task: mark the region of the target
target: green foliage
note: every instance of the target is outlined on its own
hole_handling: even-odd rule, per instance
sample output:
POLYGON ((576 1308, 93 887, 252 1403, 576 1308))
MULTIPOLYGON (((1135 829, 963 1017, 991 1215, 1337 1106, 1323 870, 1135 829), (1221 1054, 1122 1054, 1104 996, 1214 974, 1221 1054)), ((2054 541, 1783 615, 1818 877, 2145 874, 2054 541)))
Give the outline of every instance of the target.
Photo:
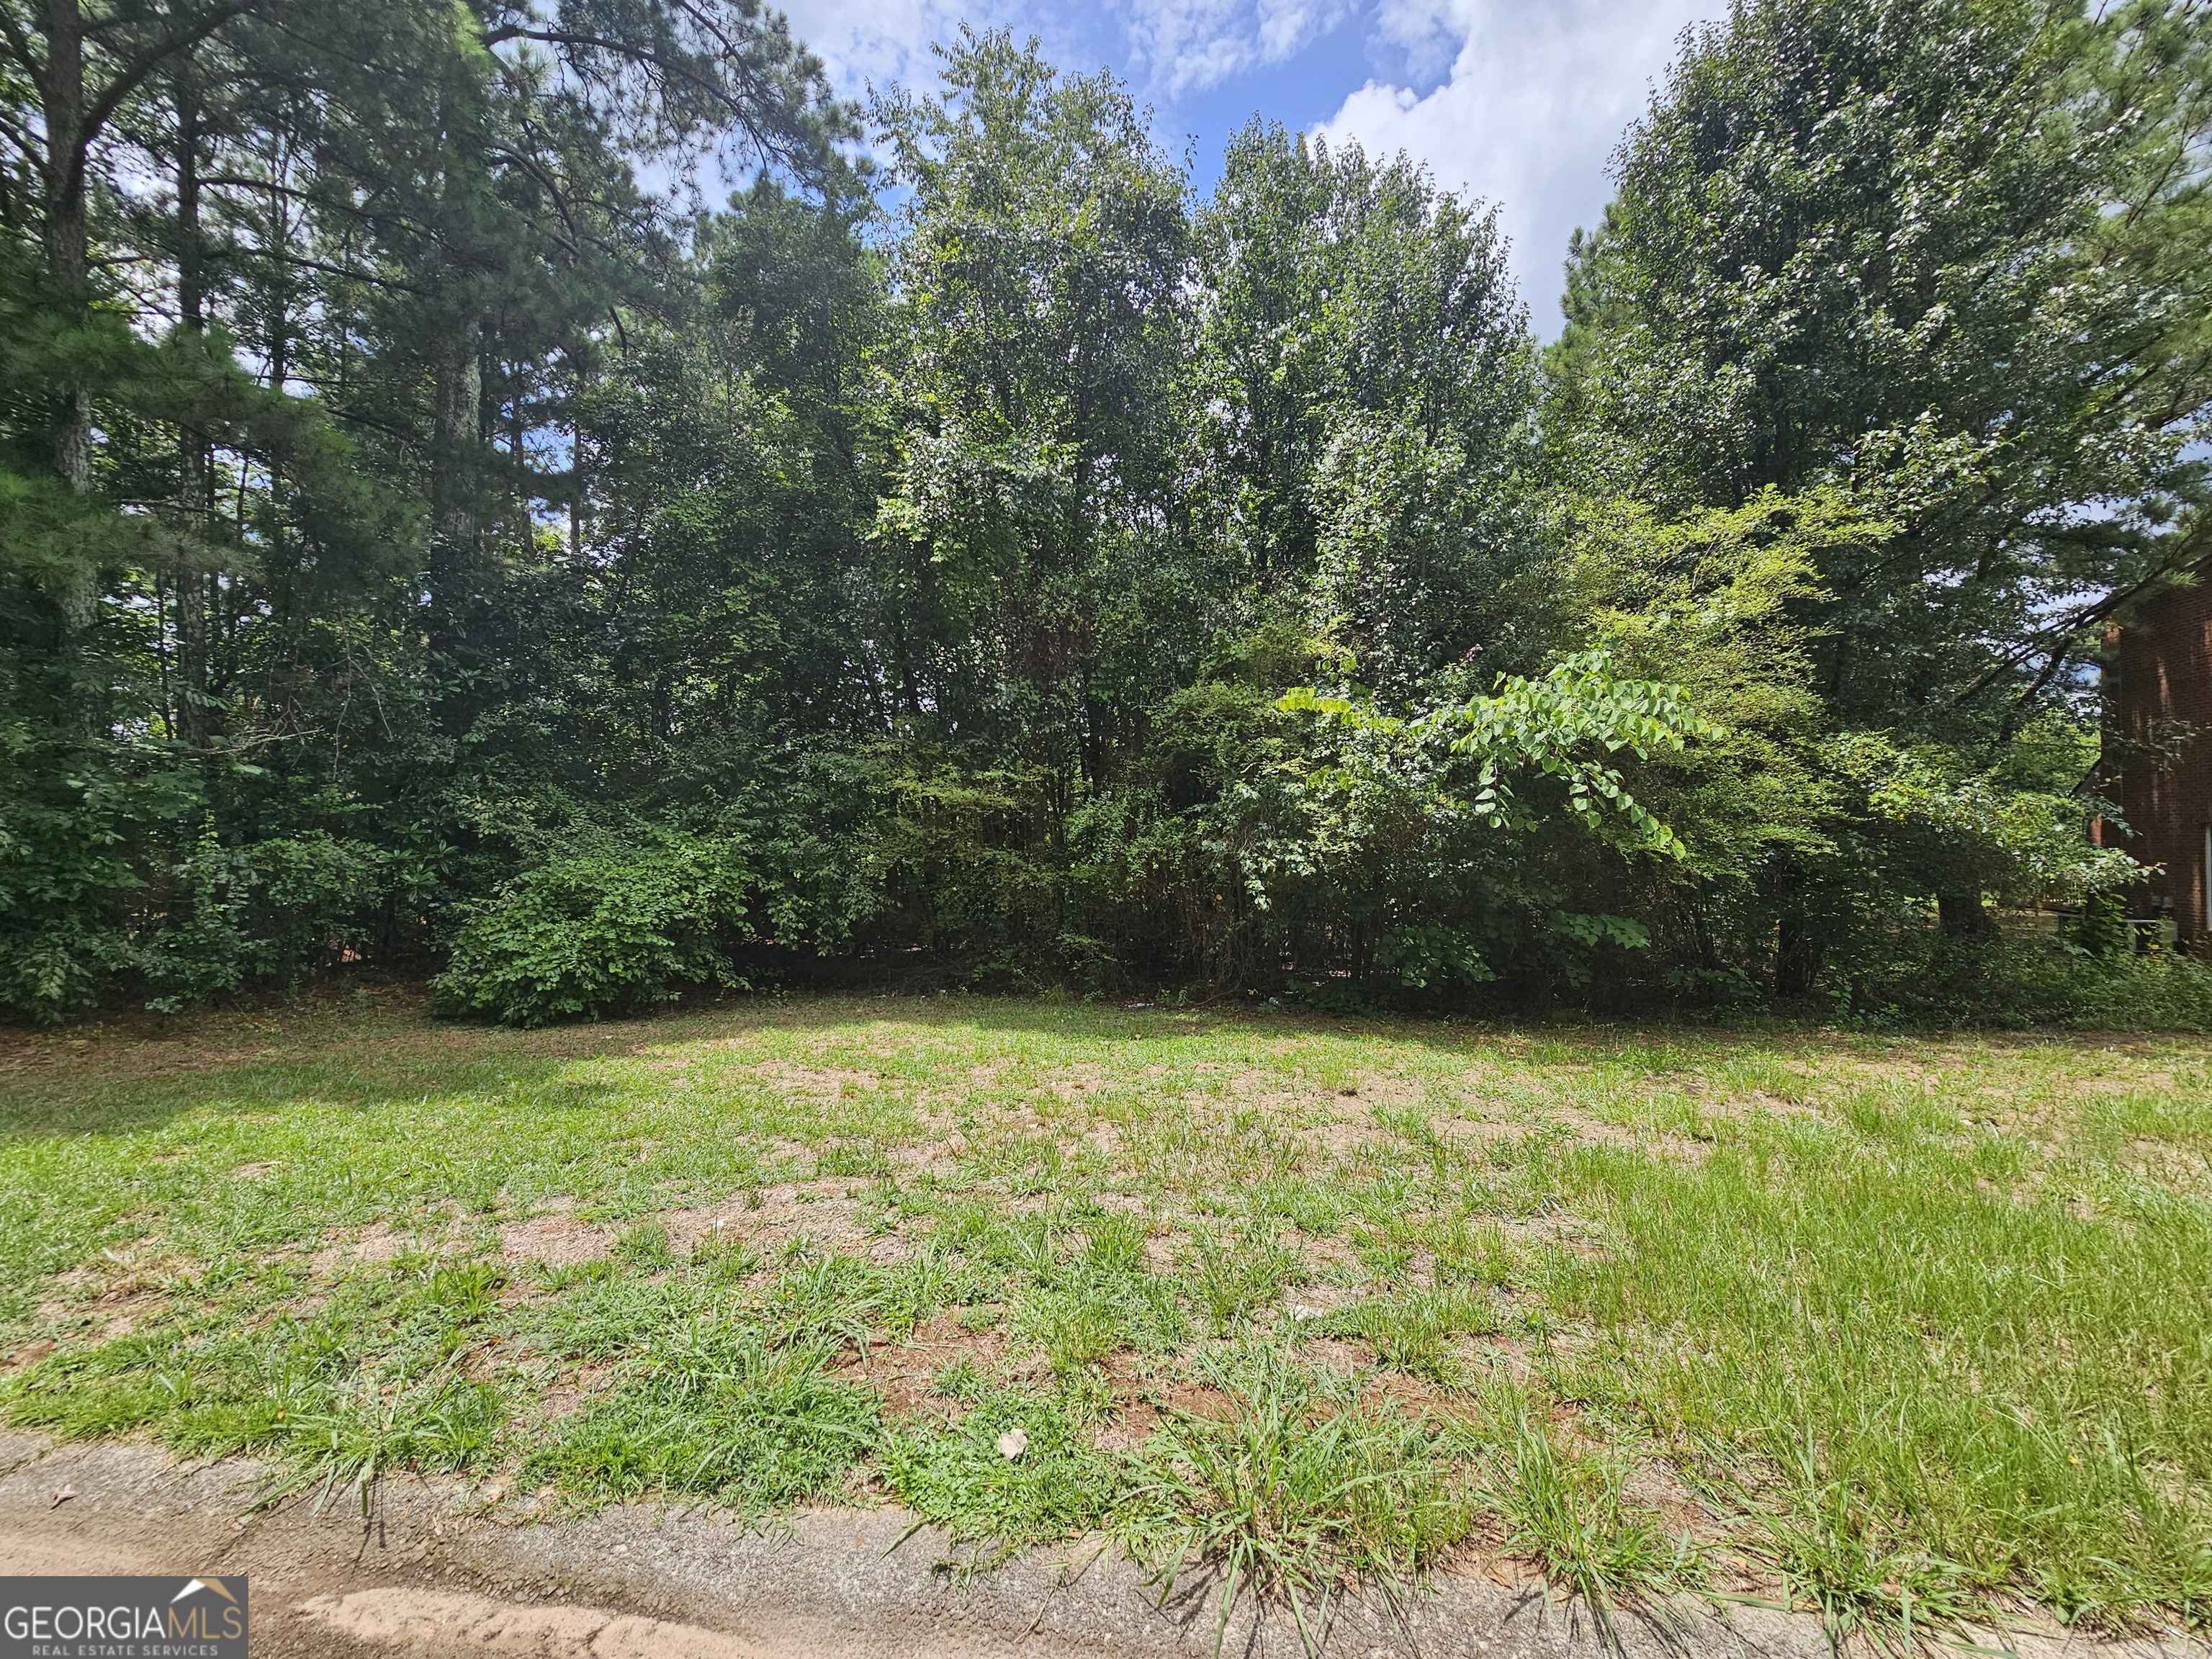
MULTIPOLYGON (((1426 810, 1441 816, 1468 817, 1484 826, 1527 830, 1539 821, 1512 792, 1509 774, 1520 769, 1562 785, 1565 811, 1589 829, 1603 832, 1615 816, 1627 826, 1612 838, 1626 849, 1680 854, 1680 841, 1626 792, 1619 773, 1590 756, 1628 750, 1646 761, 1656 752, 1680 752, 1692 738, 1718 735, 1716 728, 1688 708, 1680 688, 1662 683, 1622 680, 1613 673, 1610 655, 1599 651, 1571 655, 1555 664, 1540 680, 1503 677, 1495 693, 1432 710, 1409 722, 1373 714, 1342 698, 1317 697, 1310 688, 1293 688, 1279 702, 1285 712, 1311 712, 1358 732, 1400 740, 1407 750, 1441 749, 1454 760, 1475 763, 1464 797, 1439 792, 1426 810)), ((1448 775, 1431 773, 1435 790, 1448 775)))
POLYGON ((743 922, 749 872, 734 849, 714 842, 662 840, 641 848, 599 848, 550 861, 519 877, 465 927, 456 939, 451 964, 433 986, 453 1008, 525 1025, 635 1008, 672 999, 690 985, 734 982, 723 941, 743 922))
POLYGON ((1995 891, 2018 902, 2052 902, 2076 905, 2124 887, 2141 873, 2141 866, 2122 850, 2093 844, 2088 833, 2096 805, 2073 794, 2021 787, 1993 772, 1961 776, 1948 755, 1902 752, 1886 736, 1858 732, 1833 740, 1824 757, 1835 774, 1865 793, 1867 818, 1919 841, 1899 862, 1948 865, 1929 884, 1941 892, 1995 891))
MULTIPOLYGON (((2106 619, 2202 558, 2207 360, 2197 345, 2212 289, 2137 239, 2189 234, 2204 214, 2204 170, 2176 160, 2205 133, 2207 59, 2198 7, 2154 3, 2098 10, 1942 0, 1761 0, 1697 33, 1621 149, 1619 194, 1596 234, 1578 240, 1548 437, 1563 478, 1589 500, 1642 502, 1590 514, 1602 538, 1645 510, 1698 535, 1754 528, 1797 563, 1774 621, 1741 630, 1781 650, 1769 667, 1743 661, 1734 691, 1768 703, 1765 720, 1732 720, 1744 813, 1713 791, 1702 804, 1749 879, 1680 895, 1674 932, 1699 975, 1746 964, 1787 997, 1838 992, 1887 933, 1938 910, 1948 932, 1985 933, 1987 901, 2100 891, 2128 881, 2125 863, 2083 845, 2097 739, 2094 684, 2106 619)), ((1663 574, 1668 536, 1634 533, 1659 558, 1632 562, 1663 574)))
MULTIPOLYGON (((887 89, 869 111, 884 168, 848 153, 860 125, 775 14, 733 1, 594 0, 586 29, 525 4, 429 10, 380 0, 303 23, 294 0, 180 0, 173 32, 121 15, 54 43, 33 7, 17 52, 76 52, 89 101, 46 107, 67 74, 0 78, 28 185, 0 201, 0 1010, 43 1020, 128 999, 166 1011, 365 965, 432 977, 446 1009, 529 1025, 653 1007, 696 988, 853 975, 1093 997, 1255 992, 1326 1006, 1843 1008, 1863 1018, 2195 1019, 2188 976, 2147 977, 2087 921, 2045 957, 1996 951, 1991 906, 2116 904, 2142 872, 2095 846, 2102 629, 2203 560, 2212 287, 2203 259, 2212 58, 2197 0, 2140 0, 2090 13, 2041 0, 1753 0, 1695 33, 1620 149, 1617 198, 1570 260, 1563 337, 1539 349, 1494 216, 1416 168, 1255 122, 1234 136, 1205 196, 1112 75, 1065 75, 1007 33, 960 32, 930 93, 887 89), (710 211, 688 187, 714 154, 753 181, 710 211)), ((1034 1312, 1060 1366, 1160 1328, 1138 1290, 1048 1285, 1034 1312)), ((1218 1284, 1218 1320, 1255 1310, 1218 1284)))
MULTIPOLYGON (((1534 365, 1521 299, 1511 291, 1494 216, 1444 193, 1404 157, 1373 161, 1353 146, 1336 151, 1256 119, 1230 140, 1218 184, 1192 225, 1200 289, 1176 413, 1190 435, 1184 501, 1206 587, 1220 596, 1226 640, 1273 641, 1246 664, 1316 653, 1393 701, 1417 693, 1439 668, 1481 652, 1502 672, 1529 671, 1548 641, 1540 574, 1547 565, 1528 491, 1534 365)), ((1287 662, 1267 684, 1279 691, 1310 673, 1287 662)))
POLYGON ((1891 955, 1874 957, 1853 994, 1852 1010, 1864 1019, 1905 1024, 2127 1031, 2212 1031, 2212 972, 2203 963, 2162 951, 2142 955, 2086 951, 2062 938, 2027 939, 1943 938, 1914 932, 1895 941, 1891 955))

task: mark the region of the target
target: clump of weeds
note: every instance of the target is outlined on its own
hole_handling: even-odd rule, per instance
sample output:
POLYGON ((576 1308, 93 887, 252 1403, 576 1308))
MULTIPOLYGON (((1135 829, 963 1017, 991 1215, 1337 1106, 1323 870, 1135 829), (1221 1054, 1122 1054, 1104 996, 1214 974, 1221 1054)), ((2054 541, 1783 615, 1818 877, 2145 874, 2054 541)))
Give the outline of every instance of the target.
POLYGON ((1200 1374, 1228 1402, 1221 1415, 1173 1413, 1141 1450, 1139 1480, 1116 1522, 1135 1553, 1158 1562, 1163 1601, 1191 1563, 1216 1565, 1224 1575, 1214 1644, 1218 1654, 1235 1606, 1245 1594, 1284 1599, 1309 1653, 1315 1652, 1329 1597, 1364 1579, 1389 1593, 1469 1533, 1476 1515, 1462 1473, 1434 1425, 1392 1406, 1364 1402, 1354 1380, 1329 1368, 1308 1366, 1282 1349, 1250 1346, 1200 1360, 1200 1374))

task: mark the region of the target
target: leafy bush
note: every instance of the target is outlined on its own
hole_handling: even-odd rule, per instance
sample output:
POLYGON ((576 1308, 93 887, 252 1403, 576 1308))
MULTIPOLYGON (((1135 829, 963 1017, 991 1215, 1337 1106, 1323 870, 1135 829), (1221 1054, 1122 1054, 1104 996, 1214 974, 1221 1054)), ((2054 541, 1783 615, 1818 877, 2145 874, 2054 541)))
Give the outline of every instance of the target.
POLYGON ((409 886, 413 867, 404 856, 362 841, 314 830, 234 845, 207 838, 184 854, 134 860, 125 849, 133 837, 198 811, 198 797, 175 776, 106 775, 59 804, 18 799, 0 807, 0 1006, 49 1020, 95 1003, 115 988, 132 985, 157 1009, 269 981, 293 982, 336 961, 348 946, 367 944, 387 898, 409 886))
POLYGON ((599 846, 546 862, 517 878, 470 921, 457 939, 448 969, 433 981, 433 990, 447 1008, 530 1026, 631 1009, 672 1000, 690 986, 737 983, 727 948, 744 917, 750 870, 727 843, 672 836, 645 847, 599 846))
POLYGON ((53 1021, 95 1001, 105 977, 141 966, 143 957, 125 931, 102 923, 96 915, 63 915, 40 917, 33 924, 0 929, 0 1008, 26 1013, 40 1021, 53 1021))
POLYGON ((31 743, 21 724, 0 721, 0 1007, 50 1021, 95 1001, 105 981, 143 966, 143 952, 122 920, 121 903, 142 884, 129 848, 132 840, 149 838, 185 802, 179 794, 102 775, 88 781, 79 775, 94 771, 74 752, 31 743))

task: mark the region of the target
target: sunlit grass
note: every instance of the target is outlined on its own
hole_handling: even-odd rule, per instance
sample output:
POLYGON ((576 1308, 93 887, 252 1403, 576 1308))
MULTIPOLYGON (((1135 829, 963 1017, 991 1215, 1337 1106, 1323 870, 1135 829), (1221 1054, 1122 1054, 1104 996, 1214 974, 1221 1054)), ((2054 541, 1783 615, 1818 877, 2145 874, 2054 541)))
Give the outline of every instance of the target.
POLYGON ((1338 1585, 1491 1553, 1519 1557, 1597 1609, 1728 1578, 1891 1643, 2028 1595, 2059 1616, 2109 1626, 2212 1618, 2212 1044, 1557 1028, 1537 1031, 935 999, 771 1003, 640 1023, 527 1034, 431 1024, 404 1004, 196 1021, 167 1035, 21 1036, 0 1056, 0 1413, 65 1437, 147 1436, 187 1455, 260 1454, 287 1490, 362 1493, 391 1469, 455 1469, 574 1504, 679 1494, 755 1514, 805 1501, 901 1501, 981 1553, 1096 1529, 1168 1562, 1203 1559, 1310 1613, 1338 1585))
POLYGON ((1140 1482, 1121 1512, 1121 1527, 1142 1553, 1162 1559, 1165 1591, 1193 1559, 1220 1564, 1227 1577, 1216 1621, 1216 1652, 1239 1595, 1249 1591, 1280 1596, 1312 1650, 1331 1595, 1364 1581, 1394 1583, 1422 1568, 1471 1533, 1477 1519, 1464 1471, 1448 1453, 1436 1425, 1393 1406, 1366 1401, 1356 1380, 1269 1346, 1253 1345, 1202 1358, 1199 1370, 1222 1401, 1218 1413, 1175 1413, 1148 1446, 1140 1482))

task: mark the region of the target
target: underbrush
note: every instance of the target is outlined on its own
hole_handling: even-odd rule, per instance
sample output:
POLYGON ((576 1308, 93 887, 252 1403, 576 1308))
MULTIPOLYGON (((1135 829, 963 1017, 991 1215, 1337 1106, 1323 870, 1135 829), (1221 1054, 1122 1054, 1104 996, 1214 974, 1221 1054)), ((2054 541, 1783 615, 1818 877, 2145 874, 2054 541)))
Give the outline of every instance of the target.
POLYGON ((1851 990, 1854 1014, 1911 1024, 2019 1029, 2050 1028, 2120 1031, 2212 1032, 2212 968, 2168 951, 2090 954, 2058 941, 1940 939, 1863 978, 1851 990))

